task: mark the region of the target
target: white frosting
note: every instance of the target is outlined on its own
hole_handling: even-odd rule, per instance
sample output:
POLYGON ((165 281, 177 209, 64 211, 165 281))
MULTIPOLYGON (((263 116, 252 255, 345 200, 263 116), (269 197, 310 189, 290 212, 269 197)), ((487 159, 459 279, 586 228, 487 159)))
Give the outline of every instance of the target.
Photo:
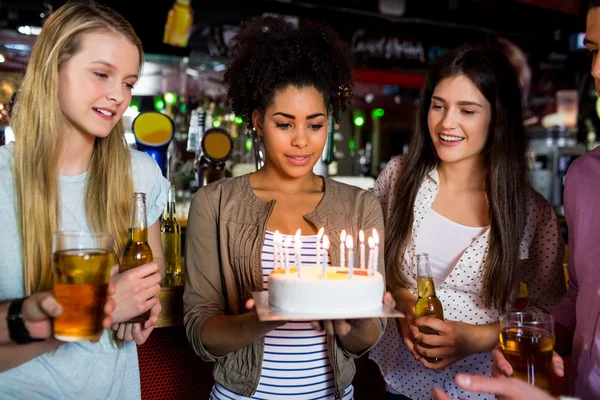
POLYGON ((371 276, 360 275, 360 269, 355 269, 352 278, 347 278, 348 268, 332 267, 327 267, 327 275, 343 273, 345 278, 322 279, 322 267, 301 267, 302 278, 296 273, 284 273, 276 272, 269 274, 268 288, 269 304, 281 310, 297 313, 310 314, 338 314, 350 311, 367 311, 376 309, 381 306, 384 293, 384 281, 382 275, 378 272, 371 276))

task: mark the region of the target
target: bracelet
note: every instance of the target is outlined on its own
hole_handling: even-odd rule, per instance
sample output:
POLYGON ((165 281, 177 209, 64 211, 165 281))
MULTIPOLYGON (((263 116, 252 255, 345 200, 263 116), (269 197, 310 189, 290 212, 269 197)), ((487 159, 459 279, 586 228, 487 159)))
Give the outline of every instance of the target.
POLYGON ((22 313, 22 308, 23 302, 28 298, 22 298, 11 301, 8 311, 7 318, 7 324, 9 333, 11 340, 18 344, 24 344, 41 341, 45 339, 35 339, 31 337, 24 323, 22 313))

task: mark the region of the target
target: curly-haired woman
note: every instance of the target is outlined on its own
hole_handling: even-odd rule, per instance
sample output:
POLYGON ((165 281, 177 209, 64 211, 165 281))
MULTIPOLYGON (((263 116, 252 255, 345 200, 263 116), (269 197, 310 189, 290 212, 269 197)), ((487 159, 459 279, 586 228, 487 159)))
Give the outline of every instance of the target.
MULTIPOLYGON (((258 172, 205 186, 197 192, 191 207, 187 235, 187 276, 184 297, 185 324, 188 338, 197 353, 206 360, 216 362, 213 372, 216 382, 211 394, 212 399, 283 398, 293 395, 299 398, 353 398, 352 380, 355 370, 353 359, 368 351, 383 334, 385 319, 342 320, 313 322, 259 322, 250 292, 267 290, 269 273, 273 268, 273 231, 292 236, 299 227, 303 234, 302 263, 316 263, 316 234, 321 226, 331 239, 329 262, 338 266, 340 232, 345 229, 355 236, 362 229, 383 231, 382 208, 372 193, 314 175, 313 168, 321 155, 326 141, 328 117, 335 117, 350 104, 353 91, 350 53, 333 31, 321 25, 303 23, 298 27, 271 17, 261 17, 242 26, 236 39, 235 56, 225 76, 229 99, 236 114, 241 115, 263 140, 265 149, 265 164, 258 172)), ((388 293, 383 300, 393 306, 393 300, 388 293)), ((383 273, 382 253, 378 269, 383 273)))

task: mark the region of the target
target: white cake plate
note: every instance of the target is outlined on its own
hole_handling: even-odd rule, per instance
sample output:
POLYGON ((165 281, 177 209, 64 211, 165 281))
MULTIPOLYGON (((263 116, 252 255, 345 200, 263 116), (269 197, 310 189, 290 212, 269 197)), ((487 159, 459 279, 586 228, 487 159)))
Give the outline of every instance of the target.
POLYGON ((372 310, 367 310, 357 311, 349 310, 342 312, 330 313, 306 314, 286 311, 270 306, 268 300, 268 291, 252 292, 252 296, 255 301, 256 310, 260 321, 312 321, 321 320, 344 319, 379 318, 405 318, 404 314, 388 306, 383 304, 379 307, 372 310))

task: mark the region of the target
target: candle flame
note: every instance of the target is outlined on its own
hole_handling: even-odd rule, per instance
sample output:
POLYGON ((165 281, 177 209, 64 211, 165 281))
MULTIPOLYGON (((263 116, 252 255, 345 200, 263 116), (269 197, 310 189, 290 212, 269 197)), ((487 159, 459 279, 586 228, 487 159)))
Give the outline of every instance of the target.
POLYGON ((287 236, 285 240, 284 245, 286 247, 290 247, 292 242, 292 240, 291 236, 287 236))
POLYGON ((327 250, 329 249, 330 243, 327 235, 324 235, 323 238, 323 247, 326 251, 327 250))
POLYGON ((369 237, 368 240, 368 244, 370 249, 373 249, 375 245, 375 241, 374 241, 373 237, 369 237))
POLYGON ((340 240, 343 244, 345 242, 347 235, 345 230, 342 230, 340 238, 340 240))
POLYGON ((276 230, 274 234, 274 242, 277 244, 281 244, 282 242, 282 236, 278 230, 276 230))
POLYGON ((353 240, 351 235, 347 235, 345 243, 347 248, 349 249, 353 249, 353 240))
POLYGON ((363 230, 360 230, 359 233, 359 241, 362 243, 364 243, 364 234, 363 230))
POLYGON ((321 240, 322 236, 323 238, 324 232, 324 227, 321 227, 318 232, 317 237, 317 241, 321 240))
POLYGON ((373 228, 373 236, 375 244, 378 245, 379 243, 379 236, 375 228, 373 228))

